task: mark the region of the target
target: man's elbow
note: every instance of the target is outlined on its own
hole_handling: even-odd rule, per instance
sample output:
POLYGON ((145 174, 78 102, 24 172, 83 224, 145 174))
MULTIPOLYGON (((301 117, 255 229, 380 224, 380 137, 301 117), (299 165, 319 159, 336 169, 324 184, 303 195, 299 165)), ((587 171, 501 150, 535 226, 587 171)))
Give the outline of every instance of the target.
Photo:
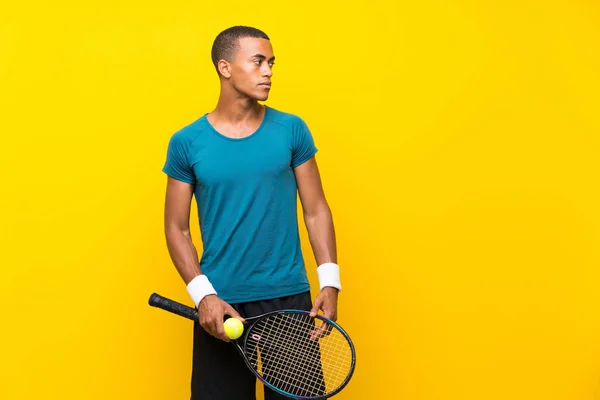
POLYGON ((326 201, 323 201, 316 204, 311 207, 304 208, 304 218, 307 220, 312 220, 322 218, 331 218, 331 211, 326 201))
POLYGON ((181 224, 165 222, 165 236, 168 241, 175 240, 179 239, 183 237, 187 237, 191 236, 191 234, 189 226, 181 225, 181 224))

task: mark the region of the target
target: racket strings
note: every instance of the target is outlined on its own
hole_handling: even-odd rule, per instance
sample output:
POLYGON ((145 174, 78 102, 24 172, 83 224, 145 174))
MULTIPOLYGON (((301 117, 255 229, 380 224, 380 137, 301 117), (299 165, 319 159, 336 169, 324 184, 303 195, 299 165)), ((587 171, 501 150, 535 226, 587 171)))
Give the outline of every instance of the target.
POLYGON ((270 343, 274 344, 275 348, 264 346, 263 352, 268 351, 270 362, 263 369, 264 376, 269 378, 269 382, 278 385, 281 389, 294 394, 312 395, 325 394, 325 387, 322 373, 320 360, 318 356, 317 342, 310 343, 310 349, 304 349, 304 353, 295 354, 288 352, 289 347, 282 341, 286 339, 282 334, 291 322, 288 319, 284 324, 279 324, 274 332, 272 330, 268 332, 267 338, 270 343))
POLYGON ((307 395, 313 395, 324 394, 324 386, 322 376, 319 378, 319 369, 315 362, 307 363, 307 357, 302 357, 302 353, 298 354, 294 357, 291 357, 292 354, 286 351, 286 346, 280 341, 281 325, 275 331, 269 329, 262 344, 261 355, 263 377, 270 383, 289 393, 307 395), (304 367, 305 371, 300 371, 300 367, 304 367), (268 341, 271 345, 265 345, 268 341))
POLYGON ((251 328, 246 345, 247 357, 264 379, 275 387, 292 394, 306 396, 316 396, 323 395, 334 390, 344 382, 350 370, 352 361, 352 354, 350 346, 343 334, 333 326, 326 330, 321 320, 312 318, 306 314, 293 314, 276 314, 260 321, 251 328), (318 339, 311 339, 311 334, 325 330, 318 339))
POLYGON ((303 389, 302 384, 303 384, 297 376, 297 372, 294 366, 303 361, 299 356, 297 360, 293 360, 289 353, 285 352, 285 347, 280 343, 281 326, 278 327, 271 324, 263 331, 260 354, 262 363, 260 372, 265 379, 270 383, 288 392, 297 392, 303 389), (287 375, 282 375, 284 370, 287 375))
MULTIPOLYGON (((308 340, 310 349, 305 349, 305 353, 300 359, 296 360, 290 357, 286 354, 281 364, 286 365, 291 368, 287 372, 291 375, 286 385, 293 386, 292 381, 301 382, 304 386, 299 389, 303 389, 308 385, 314 390, 308 392, 313 395, 324 394, 327 392, 324 382, 324 376, 326 374, 328 383, 332 382, 336 383, 334 388, 344 381, 350 368, 350 362, 344 363, 339 360, 332 361, 329 353, 343 351, 344 347, 349 348, 345 339, 330 346, 321 345, 321 352, 319 352, 319 343, 316 341, 308 340)), ((321 339, 326 343, 327 337, 321 339)), ((293 387, 288 387, 292 391, 293 387)), ((279 344, 281 339, 276 342, 279 344)), ((350 361, 350 357, 346 359, 350 361)))
MULTIPOLYGON (((331 353, 343 354, 344 349, 349 349, 348 342, 344 339, 328 346, 322 346, 320 354, 318 348, 319 344, 315 341, 308 341, 310 349, 306 349, 303 355, 299 354, 300 358, 292 357, 286 352, 279 360, 276 364, 276 367, 288 367, 287 372, 293 375, 291 377, 305 378, 312 375, 305 375, 309 370, 314 373, 313 385, 321 384, 323 380, 322 371, 323 366, 327 369, 326 373, 330 378, 334 373, 340 376, 332 376, 341 383, 345 378, 351 366, 350 357, 339 359, 332 361, 330 357, 331 353)), ((289 347, 282 343, 283 338, 276 332, 275 341, 276 345, 284 351, 289 347)), ((280 328, 286 329, 287 325, 280 325, 280 328)), ((292 323, 288 319, 287 324, 292 323)), ((326 337, 321 340, 328 340, 326 337)), ((311 329, 315 328, 311 325, 311 329)))

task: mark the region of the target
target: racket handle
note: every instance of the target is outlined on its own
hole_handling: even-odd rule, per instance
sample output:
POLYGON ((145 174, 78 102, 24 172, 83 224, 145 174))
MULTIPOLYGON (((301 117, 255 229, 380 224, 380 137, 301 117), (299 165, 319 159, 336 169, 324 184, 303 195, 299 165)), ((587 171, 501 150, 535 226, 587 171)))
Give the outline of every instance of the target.
POLYGON ((159 308, 194 321, 198 320, 198 313, 196 309, 185 305, 170 299, 164 297, 154 292, 150 297, 148 302, 150 306, 159 308))

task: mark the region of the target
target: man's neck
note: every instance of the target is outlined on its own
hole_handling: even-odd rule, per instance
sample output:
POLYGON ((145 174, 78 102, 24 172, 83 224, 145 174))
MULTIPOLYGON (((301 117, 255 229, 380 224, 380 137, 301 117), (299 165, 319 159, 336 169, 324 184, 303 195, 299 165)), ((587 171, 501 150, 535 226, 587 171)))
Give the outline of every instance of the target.
POLYGON ((254 121, 262 118, 263 112, 263 106, 259 104, 256 100, 245 97, 236 96, 236 97, 224 95, 222 94, 219 98, 215 109, 210 113, 213 120, 233 125, 244 124, 245 122, 254 121))

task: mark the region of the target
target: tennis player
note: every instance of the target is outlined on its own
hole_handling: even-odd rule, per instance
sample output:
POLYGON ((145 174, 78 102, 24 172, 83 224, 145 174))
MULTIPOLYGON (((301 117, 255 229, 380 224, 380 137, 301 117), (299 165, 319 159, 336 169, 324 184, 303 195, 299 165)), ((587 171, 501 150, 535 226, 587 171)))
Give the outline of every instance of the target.
MULTIPOLYGON (((317 149, 308 126, 299 116, 258 103, 269 99, 275 58, 269 37, 262 31, 251 27, 234 26, 218 34, 212 46, 212 60, 220 80, 220 94, 215 108, 173 134, 169 141, 164 171, 168 176, 165 205, 165 233, 170 256, 199 312, 199 319, 194 325, 191 400, 249 400, 255 398, 256 380, 224 333, 223 322, 227 315, 242 319, 278 309, 303 309, 317 313, 320 309, 326 317, 336 320, 338 295, 341 288, 332 215, 325 197, 315 156, 317 149), (297 206, 297 194, 300 199, 305 223, 316 262, 320 292, 312 302, 299 236, 297 206), (191 202, 194 195, 197 204, 203 251, 200 259, 191 237, 189 225, 191 202)), ((267 389, 266 400, 275 400, 283 397, 267 389)))

